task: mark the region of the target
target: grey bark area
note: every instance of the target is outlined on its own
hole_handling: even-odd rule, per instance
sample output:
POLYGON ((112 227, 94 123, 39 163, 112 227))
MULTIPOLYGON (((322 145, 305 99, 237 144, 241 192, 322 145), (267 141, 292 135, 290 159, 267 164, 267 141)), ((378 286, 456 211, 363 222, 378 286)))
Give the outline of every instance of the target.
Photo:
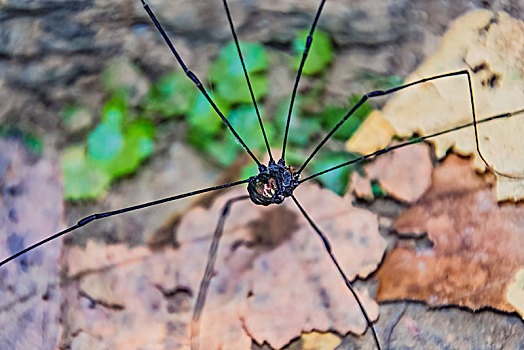
MULTIPOLYGON (((59 266, 58 261, 62 245, 60 241, 55 241, 43 249, 31 252, 2 267, 0 273, 0 349, 56 349, 62 330, 60 323, 60 315, 61 295, 59 285, 59 266)), ((37 159, 26 150, 20 142, 0 140, 0 185, 2 194, 0 196, 0 256, 3 258, 15 253, 30 244, 46 237, 49 232, 55 232, 63 228, 63 209, 61 197, 61 176, 55 160, 37 159), (39 211, 32 210, 34 203, 39 203, 39 211)))
MULTIPOLYGON (((179 67, 137 0, 2 0, 0 6, 0 124, 30 130, 43 138, 46 155, 54 155, 78 136, 77 128, 64 126, 59 113, 68 104, 77 103, 93 111, 78 129, 95 123, 94 115, 106 97, 103 91, 101 74, 107 62, 114 60, 136 64, 147 76, 147 81, 136 80, 135 103, 143 96, 144 88, 162 74, 179 67)), ((336 56, 328 76, 329 82, 325 99, 345 102, 352 93, 365 93, 370 88, 357 81, 358 73, 364 69, 387 75, 405 76, 436 49, 440 38, 451 21, 470 10, 480 8, 505 11, 517 18, 524 17, 524 2, 520 0, 449 0, 437 1, 415 0, 328 0, 318 27, 329 34, 336 46, 336 56)), ((62 242, 55 242, 0 270, 0 349, 69 348, 75 331, 59 324, 60 309, 59 268, 57 263, 62 242), (23 274, 32 276, 25 281, 23 274)), ((384 348, 399 349, 523 349, 524 328, 521 318, 487 310, 476 314, 453 308, 431 310, 421 304, 397 302, 380 306, 379 335, 384 348)), ((59 166, 33 158, 15 144, 0 143, 0 185, 3 192, 0 203, 0 249, 2 257, 39 238, 38 234, 57 232, 62 224, 61 190, 59 166), (37 201, 41 212, 49 213, 44 222, 32 218, 33 212, 24 210, 27 201, 37 201)), ((74 204, 65 208, 67 222, 72 223, 89 214, 181 192, 180 184, 185 183, 187 189, 210 186, 218 179, 218 171, 204 163, 195 152, 183 143, 182 131, 176 130, 165 134, 157 153, 143 172, 114 186, 107 198, 97 203, 74 204), (179 165, 182 160, 187 166, 182 169, 179 165)), ((202 78, 218 52, 231 38, 221 0, 150 0, 151 5, 190 69, 202 78)), ((314 0, 257 1, 250 0, 230 0, 230 7, 241 40, 259 42, 270 48, 288 47, 297 31, 308 28, 319 2, 314 0)), ((190 204, 181 204, 173 209, 163 207, 152 217, 139 213, 93 225, 96 239, 112 243, 125 241, 135 246, 151 240, 175 211, 182 213, 190 204)), ((279 73, 287 63, 272 59, 270 100, 285 96, 291 91, 293 78, 279 73)), ((369 330, 365 336, 346 335, 338 349, 372 349, 373 345, 369 330)), ((397 203, 384 201, 372 204, 370 209, 392 219, 404 209, 397 203)), ((67 243, 84 245, 87 238, 76 234, 67 243)), ((301 340, 295 340, 286 349, 302 349, 301 340)), ((374 290, 373 278, 359 283, 374 290)), ((270 349, 267 345, 253 344, 253 349, 270 349)), ((303 78, 301 85, 311 84, 311 78, 303 78)))
MULTIPOLYGON (((29 1, 7 0, 0 3, 0 99, 5 102, 0 106, 0 121, 13 123, 52 134, 60 125, 59 112, 64 105, 73 101, 95 108, 104 97, 100 87, 100 74, 108 60, 124 57, 141 67, 153 77, 176 66, 174 60, 150 22, 139 1, 62 0, 29 1)), ((364 68, 386 74, 404 76, 415 68, 423 58, 435 49, 449 22, 472 8, 485 7, 496 11, 505 10, 518 19, 524 15, 524 4, 520 1, 417 1, 381 0, 363 1, 336 0, 328 1, 318 27, 329 33, 338 47, 329 91, 333 98, 343 99, 353 92, 361 92, 361 88, 353 73, 364 68)), ((150 3, 190 67, 198 74, 203 75, 210 59, 222 45, 231 40, 221 1, 180 1, 175 4, 165 0, 150 3)), ((241 40, 261 42, 268 45, 288 45, 298 29, 307 28, 318 5, 315 0, 262 1, 234 0, 229 3, 241 40)), ((58 133, 50 139, 59 145, 66 135, 58 133)), ((273 85, 273 90, 289 91, 288 82, 282 82, 285 86, 273 85)))

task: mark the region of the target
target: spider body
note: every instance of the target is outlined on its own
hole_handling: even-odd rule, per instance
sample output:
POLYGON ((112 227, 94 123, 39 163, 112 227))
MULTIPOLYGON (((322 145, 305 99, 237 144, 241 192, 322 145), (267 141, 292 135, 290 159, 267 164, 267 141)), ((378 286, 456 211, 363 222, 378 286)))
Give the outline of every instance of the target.
POLYGON ((271 204, 279 204, 283 202, 286 197, 290 197, 295 189, 298 185, 299 174, 293 170, 293 168, 285 165, 284 161, 281 160, 277 163, 270 161, 267 167, 263 166, 259 167, 259 174, 250 178, 247 189, 251 200, 254 204, 267 206, 271 204))

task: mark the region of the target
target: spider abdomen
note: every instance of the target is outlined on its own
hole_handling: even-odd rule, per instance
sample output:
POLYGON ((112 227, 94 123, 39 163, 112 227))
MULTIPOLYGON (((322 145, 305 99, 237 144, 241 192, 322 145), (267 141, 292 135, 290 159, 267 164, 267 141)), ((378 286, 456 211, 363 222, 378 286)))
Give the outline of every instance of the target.
POLYGON ((250 178, 247 189, 251 200, 254 204, 267 206, 271 204, 279 204, 283 202, 285 198, 291 196, 291 195, 298 184, 294 174, 292 168, 280 164, 270 163, 267 168, 260 170, 259 174, 250 178))

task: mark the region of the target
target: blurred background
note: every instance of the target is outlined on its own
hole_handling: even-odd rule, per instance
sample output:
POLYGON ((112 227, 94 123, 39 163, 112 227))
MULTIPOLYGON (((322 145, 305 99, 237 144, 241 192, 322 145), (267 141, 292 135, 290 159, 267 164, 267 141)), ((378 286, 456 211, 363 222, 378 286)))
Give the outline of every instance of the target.
MULTIPOLYGON (((66 223, 70 225, 88 214, 123 207, 255 175, 256 170, 207 104, 185 76, 138 0, 40 0, 0 0, 0 136, 21 139, 33 153, 54 159, 63 173, 66 223)), ((329 0, 325 5, 301 84, 291 128, 287 162, 298 166, 315 144, 363 93, 401 84, 404 77, 437 48, 440 38, 451 21, 474 8, 502 10, 517 18, 523 18, 524 2, 517 0, 432 1, 382 0, 353 1, 329 0)), ((268 135, 276 154, 281 146, 283 128, 298 59, 319 1, 307 0, 264 1, 232 0, 229 5, 254 87, 268 135)), ((261 160, 265 158, 263 142, 238 61, 222 3, 218 0, 153 0, 149 3, 187 65, 202 81, 243 138, 261 160)), ((66 238, 66 243, 83 245, 89 239, 112 243, 158 246, 170 243, 179 215, 190 206, 206 201, 206 197, 199 197, 93 223, 90 235, 73 234, 66 238)), ((310 172, 318 171, 348 158, 343 145, 371 110, 384 104, 384 100, 364 106, 355 119, 336 134, 310 168, 310 172)), ((340 194, 345 194, 350 168, 323 178, 323 185, 340 194)))
MULTIPOLYGON (((242 151, 196 89, 183 74, 139 1, 6 1, 1 2, 0 63, 0 122, 2 135, 20 136, 36 152, 60 158, 65 180, 64 198, 68 200, 67 215, 69 224, 95 210, 114 208, 178 193, 257 173, 246 158, 238 158, 242 151)), ((397 85, 429 54, 435 50, 449 22, 469 10, 480 7, 505 11, 521 19, 524 5, 518 1, 333 1, 327 2, 320 19, 314 47, 300 85, 300 93, 291 127, 288 163, 298 165, 312 147, 339 119, 351 104, 365 92, 397 85)), ((150 4, 188 66, 205 84, 245 141, 263 159, 264 146, 238 61, 221 1, 169 1, 153 0, 150 4)), ((233 1, 230 7, 240 40, 251 43, 243 48, 271 143, 276 151, 280 148, 288 101, 305 36, 319 3, 315 1, 233 1)), ((150 219, 135 216, 114 220, 99 230, 107 240, 140 243, 150 239, 167 217, 185 208, 191 200, 158 208, 150 219)), ((380 107, 381 100, 366 106, 358 116, 339 131, 308 170, 316 171, 347 158, 342 142, 347 140, 372 108, 380 107)), ((341 195, 347 187, 348 169, 322 178, 323 184, 341 195)))

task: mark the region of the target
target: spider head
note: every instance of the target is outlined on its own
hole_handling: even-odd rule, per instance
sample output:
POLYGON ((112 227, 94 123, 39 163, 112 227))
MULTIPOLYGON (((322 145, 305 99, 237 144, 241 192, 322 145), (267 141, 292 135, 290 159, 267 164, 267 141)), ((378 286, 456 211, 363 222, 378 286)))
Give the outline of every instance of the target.
POLYGON ((296 182, 292 173, 291 168, 272 163, 266 168, 262 169, 257 176, 251 177, 247 187, 250 198, 254 204, 266 206, 272 204, 279 204, 283 202, 285 198, 291 195, 296 186, 296 182))

